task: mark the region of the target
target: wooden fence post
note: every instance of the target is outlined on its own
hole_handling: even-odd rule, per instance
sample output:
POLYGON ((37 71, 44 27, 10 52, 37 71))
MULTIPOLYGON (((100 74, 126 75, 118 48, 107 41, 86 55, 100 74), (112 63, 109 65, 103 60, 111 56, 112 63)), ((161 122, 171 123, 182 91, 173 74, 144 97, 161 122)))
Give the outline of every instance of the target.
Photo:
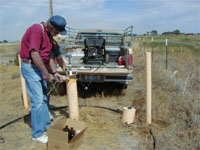
POLYGON ((21 73, 21 58, 19 54, 18 56, 19 65, 20 73, 21 80, 22 94, 23 104, 25 109, 29 109, 28 96, 27 97, 26 84, 25 79, 23 77, 21 73))
POLYGON ((53 15, 53 7, 52 0, 49 0, 49 5, 50 17, 54 16, 53 15))

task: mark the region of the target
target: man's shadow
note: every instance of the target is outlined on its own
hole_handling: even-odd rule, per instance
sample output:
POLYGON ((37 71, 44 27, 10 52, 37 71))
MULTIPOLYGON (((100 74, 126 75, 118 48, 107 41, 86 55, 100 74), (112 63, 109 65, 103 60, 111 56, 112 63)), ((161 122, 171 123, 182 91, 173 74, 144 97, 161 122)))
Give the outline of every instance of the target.
POLYGON ((31 112, 30 110, 29 114, 28 114, 23 117, 24 123, 26 123, 31 129, 31 112))
POLYGON ((109 83, 85 83, 77 82, 78 94, 79 97, 84 98, 96 97, 97 96, 104 97, 119 96, 123 96, 125 94, 124 91, 126 89, 126 85, 121 84, 117 83, 107 82, 109 83))
MULTIPOLYGON (((81 98, 85 98, 85 97, 89 98, 90 97, 101 96, 101 95, 105 97, 116 96, 123 96, 124 94, 124 92, 123 92, 127 87, 127 85, 126 84, 122 84, 114 82, 99 83, 89 82, 79 82, 78 80, 77 85, 78 96, 81 98)), ((62 83, 55 83, 51 84, 53 85, 51 89, 51 95, 65 96, 67 94, 66 90, 67 91, 66 83, 64 82, 62 83)))

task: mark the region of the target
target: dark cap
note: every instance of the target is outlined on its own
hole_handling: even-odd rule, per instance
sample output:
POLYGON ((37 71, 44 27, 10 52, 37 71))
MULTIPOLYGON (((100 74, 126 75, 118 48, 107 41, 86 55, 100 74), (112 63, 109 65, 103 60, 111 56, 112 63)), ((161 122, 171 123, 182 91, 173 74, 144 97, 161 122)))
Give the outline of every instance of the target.
POLYGON ((67 31, 65 29, 66 24, 67 24, 64 18, 58 15, 54 15, 56 16, 52 16, 50 19, 50 21, 51 25, 55 27, 57 31, 60 31, 58 32, 62 35, 66 35, 67 33, 67 31))

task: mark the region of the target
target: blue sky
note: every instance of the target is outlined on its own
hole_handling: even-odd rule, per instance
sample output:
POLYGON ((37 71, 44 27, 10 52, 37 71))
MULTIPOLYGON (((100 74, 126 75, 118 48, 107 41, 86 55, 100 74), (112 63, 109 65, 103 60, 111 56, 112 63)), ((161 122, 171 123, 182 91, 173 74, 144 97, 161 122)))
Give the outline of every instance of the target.
MULTIPOLYGON (((134 27, 134 33, 138 34, 142 34, 152 30, 156 30, 160 33, 168 31, 173 31, 178 29, 182 32, 189 33, 200 33, 200 0, 53 0, 53 9, 54 13, 62 16, 66 18, 68 26, 78 29, 117 29, 121 30, 131 25, 135 26, 134 27)), ((0 0, 0 40, 16 41, 21 39, 26 29, 30 26, 35 23, 39 23, 48 19, 49 15, 49 0, 0 0)))

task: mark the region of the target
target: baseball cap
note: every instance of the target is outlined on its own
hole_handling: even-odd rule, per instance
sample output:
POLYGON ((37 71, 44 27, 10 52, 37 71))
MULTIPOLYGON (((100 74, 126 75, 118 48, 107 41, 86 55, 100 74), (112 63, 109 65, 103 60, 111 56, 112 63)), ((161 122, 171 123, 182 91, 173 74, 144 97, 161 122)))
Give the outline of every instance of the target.
POLYGON ((52 16, 50 19, 50 21, 51 25, 55 27, 57 31, 60 31, 58 32, 62 35, 66 35, 67 33, 66 29, 65 28, 66 24, 67 24, 64 18, 58 15, 54 15, 56 16, 52 16))

